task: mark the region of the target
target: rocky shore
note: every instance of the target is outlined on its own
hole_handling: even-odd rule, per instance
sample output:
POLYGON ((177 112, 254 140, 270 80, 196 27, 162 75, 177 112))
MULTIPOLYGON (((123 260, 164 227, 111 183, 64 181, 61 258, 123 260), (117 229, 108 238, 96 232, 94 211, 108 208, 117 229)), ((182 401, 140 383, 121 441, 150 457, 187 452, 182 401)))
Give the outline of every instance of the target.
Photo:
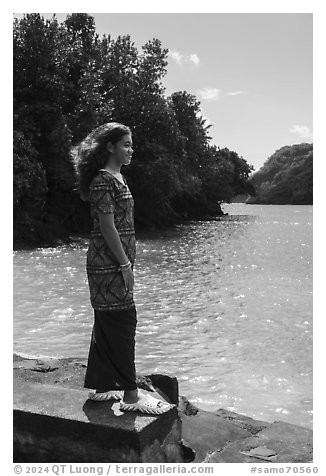
MULTIPOLYGON (((185 396, 179 395, 177 378, 165 375, 151 374, 137 377, 139 387, 151 392, 155 392, 160 395, 166 400, 177 405, 178 420, 181 420, 181 430, 180 451, 175 457, 177 462, 181 461, 199 463, 252 463, 256 462, 285 463, 305 463, 312 462, 313 440, 312 430, 280 421, 271 423, 257 420, 223 409, 219 409, 214 412, 205 411, 192 405, 185 396)), ((82 388, 86 366, 85 360, 76 358, 59 359, 26 357, 14 354, 14 405, 16 409, 23 405, 27 411, 31 401, 24 397, 24 388, 31 383, 36 389, 39 384, 44 388, 59 389, 84 390, 86 402, 88 390, 82 388)), ((171 463, 174 456, 170 456, 171 463)))

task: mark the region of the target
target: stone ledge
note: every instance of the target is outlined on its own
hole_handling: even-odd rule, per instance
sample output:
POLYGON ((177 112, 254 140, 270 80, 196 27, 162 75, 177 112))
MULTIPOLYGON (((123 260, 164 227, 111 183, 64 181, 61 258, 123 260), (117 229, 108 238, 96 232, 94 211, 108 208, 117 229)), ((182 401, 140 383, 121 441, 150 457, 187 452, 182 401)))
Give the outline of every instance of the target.
POLYGON ((68 389, 53 385, 32 383, 16 377, 14 381, 14 462, 130 462, 183 462, 181 439, 181 424, 176 407, 161 415, 144 415, 137 413, 119 411, 119 402, 94 402, 87 399, 87 394, 85 390, 68 389))
POLYGON ((286 463, 311 462, 313 457, 313 433, 310 429, 280 421, 271 423, 252 419, 252 418, 226 410, 220 409, 213 413, 198 408, 193 405, 184 397, 180 397, 179 413, 182 421, 182 433, 186 443, 191 446, 196 455, 193 462, 218 463, 286 463), (266 447, 275 452, 275 456, 269 459, 256 458, 252 455, 248 456, 243 454, 259 448, 266 447))
POLYGON ((275 457, 270 461, 273 463, 305 463, 312 462, 313 439, 311 430, 284 422, 279 421, 271 424, 266 428, 250 438, 232 442, 220 451, 213 452, 206 460, 207 463, 259 463, 263 462, 261 459, 245 455, 241 452, 247 452, 258 447, 267 447, 275 451, 275 457))
MULTIPOLYGON (((31 356, 25 357, 14 353, 13 360, 14 377, 19 378, 31 382, 55 385, 59 385, 62 387, 79 389, 83 389, 86 366, 86 360, 78 358, 70 358, 58 359, 49 357, 39 358, 31 356)), ((178 381, 176 377, 159 374, 152 374, 148 375, 137 375, 137 386, 150 392, 155 391, 161 395, 168 402, 178 405, 179 397, 178 381)))
MULTIPOLYGON (((152 444, 146 447, 146 431, 138 433, 139 438, 134 440, 136 451, 131 446, 121 447, 128 454, 126 462, 139 462, 139 448, 142 449, 141 457, 143 462, 177 462, 181 461, 188 462, 228 462, 257 463, 262 461, 252 456, 242 455, 243 451, 248 452, 257 447, 266 445, 276 453, 276 462, 310 462, 312 458, 312 442, 313 434, 311 430, 284 422, 266 422, 255 420, 249 417, 222 409, 210 412, 197 408, 183 396, 178 397, 178 380, 173 376, 155 375, 137 376, 137 386, 148 391, 154 391, 168 401, 175 403, 179 401, 178 416, 165 437, 153 423, 147 427, 155 429, 152 435, 152 444), (182 433, 181 446, 179 442, 181 437, 180 418, 182 422, 182 433), (141 434, 145 437, 142 441, 141 434)), ((16 381, 15 402, 27 405, 24 409, 15 408, 15 419, 21 426, 23 418, 26 433, 19 430, 15 448, 21 450, 22 446, 25 453, 16 451, 15 458, 23 457, 19 462, 32 462, 32 447, 39 444, 38 455, 48 458, 47 461, 72 462, 70 447, 73 442, 75 453, 84 456, 84 445, 91 456, 90 462, 118 461, 122 454, 112 452, 107 454, 107 447, 92 447, 93 440, 102 432, 106 413, 113 414, 116 407, 108 402, 98 404, 89 400, 85 403, 87 396, 87 389, 82 390, 86 365, 85 359, 73 358, 59 359, 14 355, 14 381, 16 381), (39 386, 49 388, 42 398, 43 404, 55 394, 53 389, 67 390, 65 405, 69 405, 69 390, 80 391, 80 410, 84 405, 92 424, 97 427, 89 441, 83 442, 78 449, 72 426, 70 429, 72 438, 67 437, 64 446, 60 450, 60 440, 56 442, 55 436, 46 436, 38 442, 30 436, 31 425, 38 426, 39 433, 44 425, 53 425, 43 420, 50 415, 43 411, 43 419, 34 418, 38 409, 29 405, 36 405, 36 397, 28 400, 20 394, 25 382, 36 385, 34 392, 38 395, 37 390, 39 386), (57 459, 52 456, 53 448, 61 452, 61 459, 57 459), (30 407, 37 411, 28 420, 30 407), (19 413, 23 411, 24 417, 19 413)), ((81 419, 75 422, 76 426, 83 424, 83 430, 77 430, 77 437, 80 431, 90 431, 90 422, 84 421, 85 411, 81 419)), ((56 426, 63 420, 63 428, 70 414, 58 416, 55 412, 56 426)), ((167 422, 168 413, 159 417, 158 421, 167 422)), ((110 437, 107 428, 103 440, 108 443, 110 437)), ((158 418, 139 415, 140 418, 158 418)), ((75 404, 72 404, 71 412, 75 411, 75 404)))

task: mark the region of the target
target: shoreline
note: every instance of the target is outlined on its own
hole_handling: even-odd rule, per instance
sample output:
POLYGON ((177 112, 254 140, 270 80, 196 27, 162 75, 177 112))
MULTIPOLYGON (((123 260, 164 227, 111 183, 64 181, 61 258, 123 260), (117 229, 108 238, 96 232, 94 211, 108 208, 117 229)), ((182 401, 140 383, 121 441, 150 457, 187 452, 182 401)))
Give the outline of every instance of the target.
MULTIPOLYGON (((13 245, 13 251, 31 251, 40 248, 52 248, 62 246, 70 246, 74 247, 79 245, 81 240, 88 240, 91 231, 77 233, 68 233, 56 236, 55 235, 45 238, 41 238, 33 242, 26 239, 18 238, 14 238, 13 245)), ((147 237, 152 235, 154 236, 165 231, 172 230, 179 225, 184 225, 202 221, 219 221, 224 217, 228 216, 228 213, 224 213, 221 209, 221 213, 217 213, 213 215, 205 215, 198 217, 179 217, 168 223, 162 223, 160 227, 154 224, 150 224, 145 225, 137 224, 135 225, 136 235, 140 236, 140 240, 143 235, 147 237)))
MULTIPOLYGON (((185 462, 205 462, 209 463, 240 462, 248 463, 261 462, 312 462, 313 431, 306 428, 281 421, 269 422, 261 421, 223 409, 218 409, 214 411, 206 411, 192 404, 185 396, 179 395, 177 378, 171 376, 158 374, 137 375, 137 386, 147 391, 153 391, 166 400, 176 404, 178 416, 182 426, 182 437, 181 444, 185 462), (266 456, 266 447, 271 453, 266 456)), ((16 388, 22 389, 19 399, 20 405, 24 398, 24 386, 31 385, 40 389, 52 388, 67 392, 78 391, 83 394, 86 402, 88 389, 83 388, 83 381, 86 368, 86 359, 72 358, 60 359, 30 356, 23 354, 13 354, 14 381, 16 388)), ((104 408, 102 403, 98 408, 104 408)))
MULTIPOLYGON (((55 248, 61 246, 69 246, 74 247, 80 245, 82 240, 88 240, 90 232, 70 233, 63 234, 65 235, 51 236, 50 238, 37 240, 33 242, 19 238, 14 238, 13 243, 13 252, 24 251, 32 251, 41 248, 55 248)), ((172 230, 179 225, 185 225, 205 221, 220 221, 224 218, 230 217, 229 212, 224 212, 221 208, 221 213, 210 215, 206 215, 194 217, 181 217, 171 222, 163 224, 160 228, 154 224, 142 225, 136 225, 136 237, 140 239, 154 237, 161 233, 172 230)), ((253 202, 245 202, 241 201, 239 202, 222 203, 221 206, 226 205, 249 205, 278 206, 307 206, 312 207, 314 203, 308 204, 298 204, 288 203, 288 204, 253 202)))
MULTIPOLYGON (((22 352, 13 352, 13 362, 25 361, 25 360, 33 362, 32 366, 36 372, 34 362, 57 362, 63 365, 63 368, 69 367, 70 363, 76 363, 81 365, 86 368, 87 358, 77 357, 60 357, 51 355, 35 354, 30 354, 22 352)), ((213 413, 222 409, 208 409, 200 407, 197 403, 194 403, 185 396, 181 395, 181 397, 185 399, 187 403, 187 407, 195 409, 202 412, 213 413)), ((239 415, 243 415, 253 420, 261 421, 254 417, 243 414, 236 411, 225 408, 222 410, 231 414, 239 415)), ((69 388, 82 388, 75 384, 76 375, 69 382, 69 388)), ((297 423, 293 423, 296 425, 311 431, 314 429, 309 426, 299 425, 297 423)), ((46 373, 48 368, 45 366, 43 371, 42 364, 37 371, 46 373)), ((270 424, 274 422, 270 420, 264 420, 265 424, 270 424)), ((51 367, 49 364, 48 369, 51 373, 51 367)), ((58 380, 56 383, 62 384, 62 382, 58 380)), ((285 420, 280 420, 285 423, 289 423, 285 420)), ((27 365, 26 370, 29 369, 27 365)), ((88 389, 83 389, 86 391, 88 389)))

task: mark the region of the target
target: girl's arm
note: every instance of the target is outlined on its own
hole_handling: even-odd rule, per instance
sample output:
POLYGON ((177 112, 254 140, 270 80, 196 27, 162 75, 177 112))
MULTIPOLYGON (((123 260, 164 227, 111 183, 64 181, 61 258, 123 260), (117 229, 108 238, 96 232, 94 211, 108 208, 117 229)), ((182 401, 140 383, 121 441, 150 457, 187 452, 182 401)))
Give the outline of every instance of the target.
MULTIPOLYGON (((129 260, 126 255, 121 242, 120 237, 114 223, 114 213, 99 213, 99 220, 101 231, 106 242, 111 251, 114 255, 120 265, 127 264, 129 260)), ((130 268, 122 272, 125 283, 126 289, 132 292, 134 283, 133 272, 131 268, 130 268)))

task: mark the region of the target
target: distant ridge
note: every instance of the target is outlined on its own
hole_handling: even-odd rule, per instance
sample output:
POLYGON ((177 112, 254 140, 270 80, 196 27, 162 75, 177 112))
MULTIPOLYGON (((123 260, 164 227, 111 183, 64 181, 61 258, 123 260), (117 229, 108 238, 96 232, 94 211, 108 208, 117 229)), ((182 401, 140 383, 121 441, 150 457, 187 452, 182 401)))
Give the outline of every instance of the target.
POLYGON ((256 191, 256 196, 250 196, 245 203, 256 204, 313 204, 313 144, 302 143, 290 146, 285 146, 277 150, 273 155, 269 157, 261 168, 251 177, 250 181, 256 191))

